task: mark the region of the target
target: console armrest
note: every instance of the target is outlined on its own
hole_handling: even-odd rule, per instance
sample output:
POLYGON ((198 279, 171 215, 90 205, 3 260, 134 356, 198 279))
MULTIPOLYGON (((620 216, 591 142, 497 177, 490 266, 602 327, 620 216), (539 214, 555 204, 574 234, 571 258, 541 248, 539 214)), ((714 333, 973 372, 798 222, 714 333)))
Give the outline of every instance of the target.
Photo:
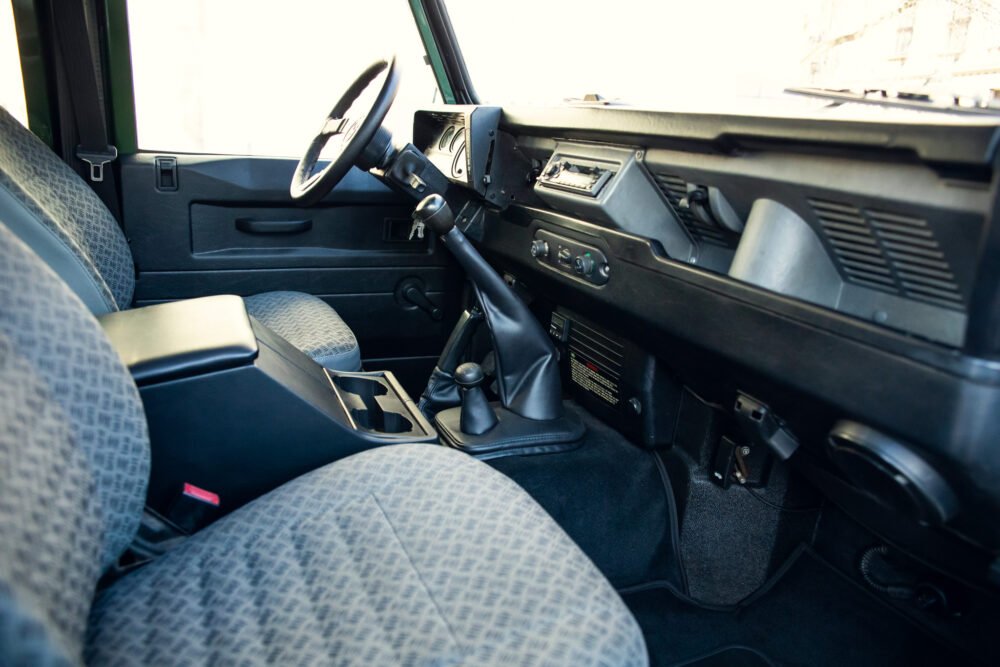
POLYGON ((139 386, 250 364, 257 356, 259 346, 241 297, 230 295, 222 295, 173 302, 102 315, 99 321, 139 386))

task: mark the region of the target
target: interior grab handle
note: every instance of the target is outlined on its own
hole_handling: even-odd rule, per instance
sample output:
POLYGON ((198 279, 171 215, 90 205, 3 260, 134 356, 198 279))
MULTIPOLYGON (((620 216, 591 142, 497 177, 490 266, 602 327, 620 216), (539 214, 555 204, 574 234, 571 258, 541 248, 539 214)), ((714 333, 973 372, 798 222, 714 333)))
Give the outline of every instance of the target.
POLYGON ((242 232, 253 234, 296 234, 308 231, 312 228, 313 224, 311 219, 292 220, 257 220, 249 218, 240 218, 235 221, 236 229, 242 232))

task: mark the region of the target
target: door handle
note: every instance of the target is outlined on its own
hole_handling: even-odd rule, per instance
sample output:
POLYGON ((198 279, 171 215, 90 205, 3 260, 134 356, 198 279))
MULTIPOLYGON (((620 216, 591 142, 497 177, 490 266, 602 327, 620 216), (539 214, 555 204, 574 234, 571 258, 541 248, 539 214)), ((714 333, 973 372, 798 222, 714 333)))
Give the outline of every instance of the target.
POLYGON ((238 231, 253 234, 295 234, 305 232, 311 229, 313 224, 311 219, 295 220, 258 220, 247 218, 240 218, 235 221, 235 225, 238 231))

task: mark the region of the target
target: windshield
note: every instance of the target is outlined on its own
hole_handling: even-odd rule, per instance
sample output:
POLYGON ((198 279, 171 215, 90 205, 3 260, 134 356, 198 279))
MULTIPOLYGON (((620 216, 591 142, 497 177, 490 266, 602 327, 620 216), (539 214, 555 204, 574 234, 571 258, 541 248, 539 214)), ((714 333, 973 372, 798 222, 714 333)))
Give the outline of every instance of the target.
POLYGON ((951 96, 955 94, 989 100, 1000 87, 1000 3, 996 0, 725 0, 505 0, 487 14, 481 0, 448 0, 448 11, 481 103, 543 105, 577 103, 594 94, 614 103, 668 110, 728 111, 734 113, 792 111, 826 106, 829 102, 786 95, 785 88, 806 86, 841 89, 880 89, 951 96))

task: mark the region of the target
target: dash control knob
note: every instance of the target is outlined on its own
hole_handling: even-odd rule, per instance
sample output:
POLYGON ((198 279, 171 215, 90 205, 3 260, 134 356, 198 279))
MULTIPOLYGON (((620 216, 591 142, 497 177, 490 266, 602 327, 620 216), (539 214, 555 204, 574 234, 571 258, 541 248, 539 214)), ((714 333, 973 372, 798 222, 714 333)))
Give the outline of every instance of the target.
POLYGON ((576 273, 585 276, 591 275, 595 267, 595 263, 589 252, 584 254, 576 256, 573 261, 573 267, 576 273))
POLYGON ((547 242, 541 239, 537 239, 531 242, 530 252, 531 256, 537 258, 541 258, 543 259, 547 257, 549 253, 549 246, 547 242))

